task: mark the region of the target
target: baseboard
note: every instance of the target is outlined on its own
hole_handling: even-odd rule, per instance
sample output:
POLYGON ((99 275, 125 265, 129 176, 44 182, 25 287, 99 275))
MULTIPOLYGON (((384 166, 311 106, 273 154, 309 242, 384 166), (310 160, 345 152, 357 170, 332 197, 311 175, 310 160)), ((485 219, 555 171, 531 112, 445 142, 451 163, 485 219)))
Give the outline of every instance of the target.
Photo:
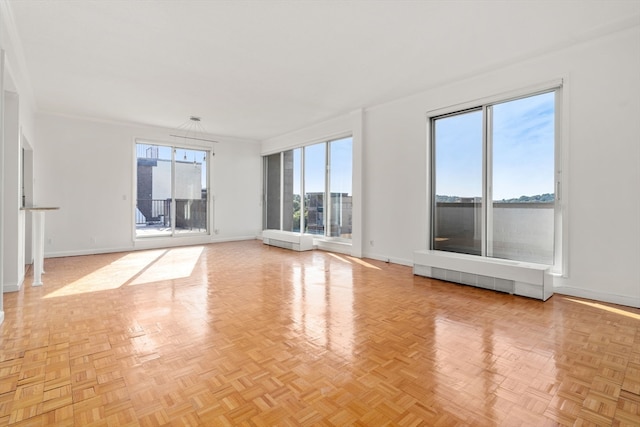
POLYGON ((631 307, 640 308, 640 297, 636 297, 606 293, 561 285, 562 286, 554 286, 554 293, 561 294, 567 296, 571 296, 594 300, 627 306, 631 307))
POLYGON ((314 243, 317 249, 329 252, 338 253, 345 255, 352 255, 352 243, 337 242, 319 239, 314 239, 314 243))
POLYGON ((14 292, 15 292, 19 291, 24 283, 24 277, 20 282, 16 283, 9 283, 5 282, 3 285, 3 293, 14 292))
POLYGON ((131 251, 140 250, 140 248, 128 247, 118 247, 116 248, 96 248, 79 250, 48 252, 44 254, 45 259, 48 258, 55 258, 66 257, 81 256, 103 254, 110 253, 127 252, 131 251))
POLYGON ((362 258, 368 258, 384 262, 407 266, 409 267, 413 267, 413 260, 408 260, 400 258, 388 257, 383 255, 367 253, 363 253, 362 258))
POLYGON ((2 324, 4 320, 5 316, 4 311, 0 311, 0 324, 2 324))
MULTIPOLYGON (((165 239, 160 242, 156 241, 155 244, 148 244, 152 242, 146 242, 137 246, 116 247, 106 248, 96 248, 79 250, 50 252, 45 253, 45 258, 53 258, 92 255, 112 253, 127 252, 174 247, 190 246, 237 241, 256 240, 256 235, 250 236, 243 236, 223 238, 208 239, 205 241, 187 241, 180 238, 169 241, 165 239)), ((153 241, 153 238, 148 239, 153 241)))

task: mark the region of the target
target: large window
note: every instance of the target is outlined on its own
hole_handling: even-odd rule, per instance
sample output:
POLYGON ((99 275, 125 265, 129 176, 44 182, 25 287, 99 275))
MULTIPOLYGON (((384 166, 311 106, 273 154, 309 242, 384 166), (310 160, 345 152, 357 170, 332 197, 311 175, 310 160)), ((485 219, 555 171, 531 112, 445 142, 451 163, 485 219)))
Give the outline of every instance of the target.
POLYGON ((431 118, 433 174, 432 187, 432 249, 513 260, 533 262, 551 265, 554 261, 555 175, 556 90, 530 96, 494 103, 431 118))
POLYGON ((342 239, 350 239, 352 224, 352 138, 349 137, 306 146, 282 152, 264 156, 264 198, 263 221, 264 228, 298 232, 342 239))
POLYGON ((326 173, 327 169, 326 162, 326 143, 312 145, 304 148, 304 177, 305 223, 304 231, 311 234, 324 235, 325 227, 325 213, 326 173))
POLYGON ((135 219, 137 237, 182 235, 186 234, 203 233, 208 232, 208 197, 207 190, 208 174, 207 161, 210 151, 198 149, 166 146, 144 143, 136 143, 136 179, 137 183, 135 219))

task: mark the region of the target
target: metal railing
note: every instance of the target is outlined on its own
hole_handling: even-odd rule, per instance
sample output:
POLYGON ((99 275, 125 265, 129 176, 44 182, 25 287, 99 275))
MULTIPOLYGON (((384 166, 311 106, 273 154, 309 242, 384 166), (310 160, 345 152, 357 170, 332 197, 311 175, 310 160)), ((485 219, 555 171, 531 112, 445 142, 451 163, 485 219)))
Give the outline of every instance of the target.
MULTIPOLYGON (((136 226, 165 227, 171 227, 172 221, 172 199, 137 199, 136 222, 136 226)), ((207 226, 207 206, 206 199, 176 199, 176 212, 175 225, 176 229, 189 229, 206 230, 207 226)))
POLYGON ((137 199, 136 221, 136 225, 146 225, 169 226, 171 225, 171 199, 137 199))

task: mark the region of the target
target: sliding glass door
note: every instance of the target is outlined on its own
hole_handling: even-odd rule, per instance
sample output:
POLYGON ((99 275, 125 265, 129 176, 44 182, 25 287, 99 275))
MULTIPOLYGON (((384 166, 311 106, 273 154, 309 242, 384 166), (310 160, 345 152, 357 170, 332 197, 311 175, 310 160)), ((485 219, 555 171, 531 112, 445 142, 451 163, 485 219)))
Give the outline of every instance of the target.
POLYGON ((443 117, 434 121, 435 149, 435 192, 434 227, 435 237, 433 243, 433 249, 476 255, 482 255, 483 185, 483 137, 482 109, 443 117))
POLYGON ((553 265, 554 260, 555 218, 555 166, 556 90, 525 97, 480 106, 471 109, 431 118, 433 171, 432 248, 437 250, 553 265))
POLYGON ((208 150, 168 146, 144 143, 136 143, 136 208, 135 213, 136 237, 170 236, 208 233, 208 196, 207 192, 208 174, 207 160, 209 155, 208 150))

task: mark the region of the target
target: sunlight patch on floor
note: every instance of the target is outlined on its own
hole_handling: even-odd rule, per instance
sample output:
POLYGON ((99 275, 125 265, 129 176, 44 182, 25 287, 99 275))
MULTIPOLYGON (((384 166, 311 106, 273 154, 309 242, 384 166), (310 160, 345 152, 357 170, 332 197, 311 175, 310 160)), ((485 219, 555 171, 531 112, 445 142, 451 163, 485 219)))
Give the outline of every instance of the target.
POLYGON ((172 280, 189 277, 192 274, 196 264, 202 254, 204 246, 191 246, 189 247, 184 247, 167 250, 166 253, 132 280, 128 285, 138 285, 155 282, 172 280))
POLYGON ((59 289, 47 294, 45 298, 50 298, 73 295, 75 294, 108 290, 118 288, 126 283, 166 253, 166 249, 157 250, 145 251, 130 253, 107 265, 86 275, 59 289))
POLYGON ((380 268, 373 265, 361 259, 354 257, 348 256, 347 258, 358 264, 359 264, 368 268, 371 268, 376 270, 380 270, 380 268))
POLYGON ((328 252, 327 254, 332 257, 348 264, 350 264, 352 263, 343 257, 333 253, 328 252))
POLYGON ((621 315, 635 319, 640 321, 640 314, 635 313, 621 309, 608 306, 599 303, 587 301, 578 300, 570 298, 566 298, 567 300, 581 304, 596 308, 610 312, 616 314, 621 315))
POLYGON ((115 289, 125 285, 140 285, 155 282, 179 279, 189 277, 192 273, 204 249, 202 246, 192 246, 179 248, 142 251, 127 254, 115 261, 84 276, 61 288, 47 294, 44 298, 52 298, 73 295, 83 293, 95 292, 115 289))

